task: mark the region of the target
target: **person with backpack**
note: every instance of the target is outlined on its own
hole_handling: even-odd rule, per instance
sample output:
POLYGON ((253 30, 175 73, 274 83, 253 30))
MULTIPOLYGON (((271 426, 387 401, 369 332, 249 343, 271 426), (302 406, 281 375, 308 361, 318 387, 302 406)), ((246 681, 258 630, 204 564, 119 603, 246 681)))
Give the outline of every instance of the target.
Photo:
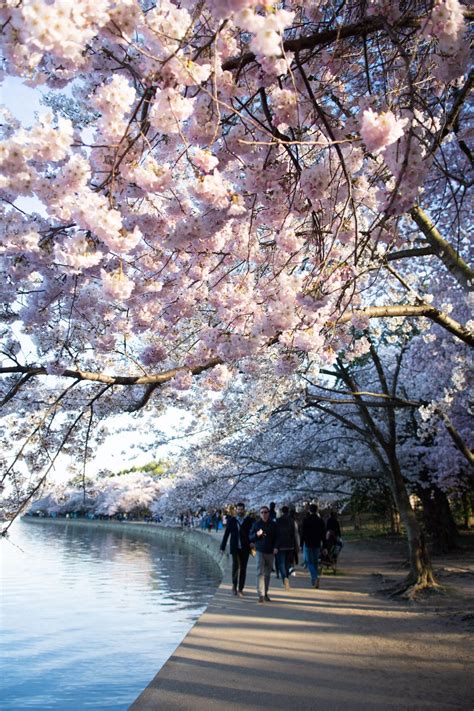
POLYGON ((321 547, 325 545, 326 527, 324 522, 318 514, 318 507, 315 503, 309 505, 309 512, 303 521, 301 535, 301 543, 304 553, 304 559, 311 578, 311 583, 314 588, 320 588, 320 583, 318 569, 321 547))
POLYGON ((276 561, 277 568, 279 571, 283 584, 286 589, 290 588, 289 578, 290 572, 290 567, 293 562, 295 551, 297 551, 299 546, 297 527, 294 518, 290 516, 288 505, 281 508, 282 515, 276 521, 276 537, 275 546, 277 550, 276 561))

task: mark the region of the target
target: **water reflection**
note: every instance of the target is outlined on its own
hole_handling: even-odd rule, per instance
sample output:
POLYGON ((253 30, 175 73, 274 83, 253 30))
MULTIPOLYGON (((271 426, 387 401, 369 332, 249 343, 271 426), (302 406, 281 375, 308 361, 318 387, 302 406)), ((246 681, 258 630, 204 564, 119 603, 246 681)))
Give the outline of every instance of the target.
POLYGON ((22 522, 13 527, 12 540, 23 552, 7 541, 2 542, 2 584, 1 708, 7 711, 22 709, 52 709, 64 711, 83 709, 126 709, 171 654, 210 600, 219 582, 219 571, 205 555, 179 544, 135 537, 133 533, 88 528, 70 523, 48 525, 22 522))

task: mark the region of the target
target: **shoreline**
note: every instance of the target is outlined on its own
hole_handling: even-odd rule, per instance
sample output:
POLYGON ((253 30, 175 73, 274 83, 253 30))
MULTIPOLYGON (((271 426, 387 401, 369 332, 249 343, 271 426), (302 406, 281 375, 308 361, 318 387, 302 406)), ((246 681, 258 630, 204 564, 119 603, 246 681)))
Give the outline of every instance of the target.
MULTIPOLYGON (((117 541, 122 540, 122 535, 130 541, 143 541, 149 550, 151 558, 160 557, 160 542, 168 544, 166 549, 174 550, 182 554, 191 552, 199 567, 209 567, 214 569, 213 585, 209 588, 210 598, 205 606, 204 612, 216 593, 225 573, 226 559, 219 551, 221 536, 215 534, 215 539, 206 532, 167 526, 152 522, 107 520, 79 518, 22 516, 16 523, 32 526, 42 535, 39 529, 43 528, 45 534, 53 529, 61 541, 74 532, 101 531, 106 535, 110 533, 117 536, 117 541)), ((125 703, 127 708, 133 703, 135 698, 142 693, 148 683, 157 674, 156 669, 164 665, 171 654, 175 653, 183 637, 180 635, 166 652, 163 660, 151 657, 151 667, 148 672, 134 688, 125 703)), ((203 612, 203 610, 197 619, 188 623, 194 626, 203 612)), ((187 624, 188 633, 190 628, 187 624)))
MULTIPOLYGON (((218 553, 221 535, 172 529, 161 526, 159 530, 175 535, 192 547, 197 540, 221 559, 222 580, 207 608, 147 686, 130 706, 129 711, 271 711, 313 711, 320 708, 332 711, 471 711, 474 700, 470 672, 474 663, 474 642, 462 620, 438 615, 435 611, 380 595, 380 585, 383 577, 404 576, 404 556, 389 546, 383 549, 358 543, 347 543, 342 552, 338 575, 323 575, 318 591, 310 586, 307 572, 299 569, 288 591, 273 576, 269 591, 271 603, 258 604, 255 586, 255 560, 250 559, 244 599, 233 596, 228 556, 218 553)), ((68 521, 60 520, 61 524, 112 526, 116 531, 125 528, 157 531, 158 526, 153 524, 68 521)))
POLYGON ((221 554, 219 548, 222 537, 217 534, 207 533, 199 530, 182 528, 178 526, 165 526, 159 523, 135 521, 111 521, 98 519, 72 518, 54 518, 30 516, 22 516, 20 522, 50 525, 93 527, 116 531, 130 531, 144 538, 155 538, 170 541, 178 541, 189 548, 196 548, 211 558, 221 572, 221 582, 226 573, 227 567, 227 558, 221 554))

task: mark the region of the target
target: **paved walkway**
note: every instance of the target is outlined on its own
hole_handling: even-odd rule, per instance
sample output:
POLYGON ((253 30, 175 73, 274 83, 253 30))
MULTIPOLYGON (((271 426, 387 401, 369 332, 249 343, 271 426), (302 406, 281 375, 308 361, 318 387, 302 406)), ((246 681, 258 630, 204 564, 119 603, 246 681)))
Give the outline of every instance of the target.
POLYGON ((363 547, 348 544, 341 554, 341 574, 323 576, 320 590, 310 588, 307 574, 302 569, 291 579, 292 589, 285 592, 278 580, 272 579, 271 603, 258 604, 254 584, 254 562, 249 568, 247 594, 244 599, 234 598, 228 573, 208 609, 150 684, 131 707, 132 711, 160 710, 165 711, 278 711, 383 711, 388 710, 473 711, 474 695, 472 689, 473 667, 467 669, 466 658, 474 659, 472 640, 465 629, 458 627, 448 628, 446 623, 405 603, 395 602, 372 594, 377 580, 373 575, 384 571, 385 560, 363 547), (457 650, 463 648, 463 661, 458 661, 457 650))

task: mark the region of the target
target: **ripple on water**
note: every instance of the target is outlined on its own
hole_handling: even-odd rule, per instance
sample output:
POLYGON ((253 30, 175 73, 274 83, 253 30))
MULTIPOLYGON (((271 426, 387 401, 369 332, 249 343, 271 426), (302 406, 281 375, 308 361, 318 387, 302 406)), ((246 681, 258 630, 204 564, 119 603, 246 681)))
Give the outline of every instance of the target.
POLYGON ((79 711, 83 709, 126 709, 164 663, 208 604, 219 582, 219 572, 211 561, 203 554, 169 542, 135 537, 130 533, 78 526, 73 524, 51 525, 19 522, 12 529, 11 542, 2 540, 2 600, 0 662, 2 670, 0 708, 4 711, 16 711, 22 709, 51 709, 57 711, 79 711))

